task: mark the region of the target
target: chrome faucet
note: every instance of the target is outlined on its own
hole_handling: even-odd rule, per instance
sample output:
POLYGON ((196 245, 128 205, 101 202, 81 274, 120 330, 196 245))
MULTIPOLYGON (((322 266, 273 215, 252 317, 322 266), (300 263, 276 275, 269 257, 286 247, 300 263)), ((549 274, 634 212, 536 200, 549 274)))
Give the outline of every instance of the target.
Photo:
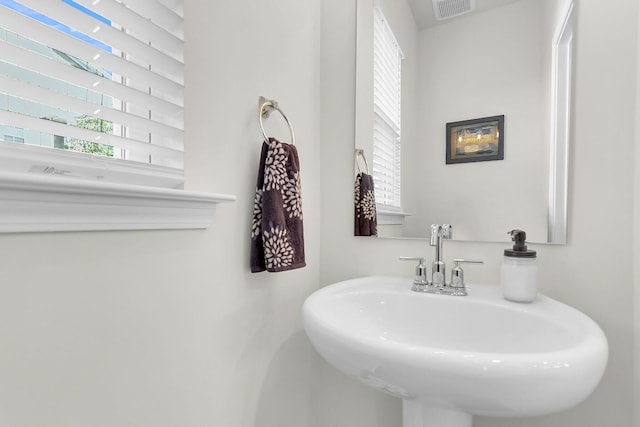
POLYGON ((466 296, 467 292, 462 269, 460 264, 465 263, 482 263, 482 261, 459 259, 454 259, 454 267, 452 270, 451 284, 446 282, 445 264, 442 253, 443 239, 452 239, 452 226, 449 224, 431 224, 431 234, 430 245, 435 247, 435 258, 432 264, 432 269, 431 282, 428 281, 423 257, 400 257, 401 260, 414 260, 418 262, 412 288, 410 288, 414 291, 459 296, 466 296))
POLYGON ((431 234, 430 245, 435 247, 435 258, 432 264, 432 286, 441 287, 446 285, 446 275, 445 271, 446 267, 444 260, 443 262, 442 247, 443 239, 450 239, 452 236, 452 226, 449 224, 431 224, 431 234))

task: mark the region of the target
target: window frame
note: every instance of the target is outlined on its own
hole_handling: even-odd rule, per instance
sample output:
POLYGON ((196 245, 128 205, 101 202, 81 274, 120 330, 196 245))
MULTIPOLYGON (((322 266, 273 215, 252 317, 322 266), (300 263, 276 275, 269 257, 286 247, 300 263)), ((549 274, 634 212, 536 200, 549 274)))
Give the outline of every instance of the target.
MULTIPOLYGON (((232 195, 186 191, 182 189, 183 173, 181 168, 179 183, 174 179, 175 175, 171 169, 106 157, 4 141, 0 155, 0 233, 74 231, 109 230, 176 229, 201 229, 210 226, 213 211, 218 203, 234 201, 236 197, 232 195), (69 176, 69 170, 90 170, 94 175, 90 178, 69 176), (100 176, 101 169, 109 172, 108 180, 102 180, 100 176), (24 162, 20 170, 16 166, 16 162, 24 162)), ((16 123, 10 122, 7 126, 21 127, 16 123)), ((75 0, 77 4, 88 3, 84 0, 75 0)), ((30 0, 24 0, 27 7, 30 0)))

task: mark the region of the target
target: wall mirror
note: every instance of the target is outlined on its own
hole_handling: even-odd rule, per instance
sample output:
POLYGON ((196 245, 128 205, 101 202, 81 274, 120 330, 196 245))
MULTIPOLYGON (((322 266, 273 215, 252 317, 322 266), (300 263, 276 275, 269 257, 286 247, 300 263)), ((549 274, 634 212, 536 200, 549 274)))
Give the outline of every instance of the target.
MULTIPOLYGON (((385 19, 399 47, 401 60, 399 110, 401 206, 378 205, 378 237, 427 238, 430 223, 452 223, 454 240, 508 242, 507 232, 514 228, 526 230, 529 243, 566 243, 568 161, 572 79, 573 5, 571 0, 478 0, 467 2, 452 0, 357 0, 356 128, 355 149, 366 158, 377 185, 376 169, 385 153, 374 153, 374 72, 374 22, 385 19), (446 163, 447 124, 503 115, 503 160, 446 163), (456 6, 463 3, 473 4, 474 9, 446 19, 437 20, 435 13, 456 14, 456 6)), ((482 126, 458 128, 454 140, 485 137, 482 126)), ((463 146, 461 155, 478 155, 489 145, 478 143, 463 146)))

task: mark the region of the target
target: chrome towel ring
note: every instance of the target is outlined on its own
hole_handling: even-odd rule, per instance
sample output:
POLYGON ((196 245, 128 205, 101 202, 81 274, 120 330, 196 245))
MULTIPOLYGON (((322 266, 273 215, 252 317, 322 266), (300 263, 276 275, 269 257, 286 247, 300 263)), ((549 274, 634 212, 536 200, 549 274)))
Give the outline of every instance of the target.
POLYGON ((263 137, 265 142, 269 142, 269 138, 265 130, 263 122, 263 118, 268 118, 272 111, 278 111, 283 118, 286 122, 289 128, 291 137, 291 144, 295 146, 295 137, 293 127, 291 123, 278 104, 275 100, 269 100, 261 96, 259 98, 259 108, 258 113, 260 126, 263 137))
POLYGON ((360 166, 359 158, 360 159, 361 157, 364 162, 365 166, 365 171, 368 175, 372 175, 371 174, 367 160, 364 153, 364 150, 356 147, 355 152, 355 158, 356 166, 359 172, 361 173, 363 172, 360 166))

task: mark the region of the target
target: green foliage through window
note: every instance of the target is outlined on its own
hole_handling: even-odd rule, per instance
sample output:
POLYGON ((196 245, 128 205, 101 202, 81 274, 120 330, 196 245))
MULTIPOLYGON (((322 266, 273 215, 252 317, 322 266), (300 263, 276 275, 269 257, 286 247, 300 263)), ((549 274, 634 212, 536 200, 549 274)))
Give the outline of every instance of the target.
MULTIPOLYGON (((113 157, 114 153, 113 147, 108 145, 73 138, 69 138, 65 140, 64 148, 69 150, 104 156, 113 157)), ((113 124, 114 123, 86 115, 82 115, 77 117, 73 126, 108 134, 113 134, 113 124)))

